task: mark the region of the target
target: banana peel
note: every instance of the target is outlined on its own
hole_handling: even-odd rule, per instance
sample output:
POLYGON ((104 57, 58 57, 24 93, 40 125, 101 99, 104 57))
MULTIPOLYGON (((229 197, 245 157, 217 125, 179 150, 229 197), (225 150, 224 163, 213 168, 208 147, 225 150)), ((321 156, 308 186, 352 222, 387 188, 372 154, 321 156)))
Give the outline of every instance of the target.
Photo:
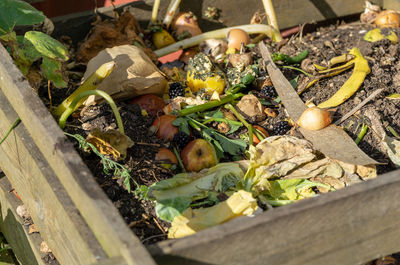
POLYGON ((356 56, 350 62, 354 60, 354 67, 353 72, 351 76, 335 94, 327 100, 323 102, 318 105, 319 108, 328 108, 335 107, 341 104, 353 95, 359 88, 363 82, 365 78, 371 71, 368 65, 368 61, 364 58, 358 48, 352 48, 348 54, 356 56))
POLYGON ((366 33, 363 38, 366 41, 370 42, 374 42, 379 41, 383 39, 387 39, 389 40, 394 44, 398 43, 398 38, 395 32, 394 32, 390 30, 389 34, 385 35, 383 35, 380 28, 376 28, 376 29, 371 30, 366 33))

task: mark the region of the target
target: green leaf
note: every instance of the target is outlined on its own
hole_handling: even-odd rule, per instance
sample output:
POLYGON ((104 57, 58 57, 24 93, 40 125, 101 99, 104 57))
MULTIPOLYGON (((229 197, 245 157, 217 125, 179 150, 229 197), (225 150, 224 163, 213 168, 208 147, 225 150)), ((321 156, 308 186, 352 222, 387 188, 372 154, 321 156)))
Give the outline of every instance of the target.
POLYGON ((58 41, 54 39, 48 35, 44 33, 36 31, 28 31, 25 35, 25 39, 30 42, 31 42, 38 52, 44 56, 48 57, 52 59, 58 59, 64 61, 68 60, 68 52, 66 48, 58 41))
POLYGON ((251 84, 255 79, 255 76, 251 75, 252 74, 248 74, 241 79, 241 83, 245 85, 251 84))
POLYGON ((0 0, 0 35, 3 35, 13 31, 14 27, 16 26, 31 25, 43 22, 45 18, 42 12, 37 10, 29 4, 23 1, 17 0, 0 0))
POLYGON ((41 67, 44 74, 47 79, 53 82, 54 86, 58 88, 62 88, 67 87, 68 83, 67 78, 63 76, 62 67, 62 62, 47 57, 43 57, 42 63, 41 67))
POLYGON ((175 197, 177 198, 168 199, 160 201, 157 202, 155 208, 156 213, 159 218, 165 221, 167 221, 172 222, 175 216, 179 216, 180 215, 190 206, 191 202, 191 198, 187 197, 175 197))
POLYGON ((241 127, 242 127, 242 125, 238 125, 234 124, 228 122, 230 127, 230 129, 228 133, 226 134, 231 134, 235 132, 241 127))
POLYGON ((190 135, 190 132, 188 123, 186 119, 182 117, 179 117, 175 120, 174 120, 172 124, 179 127, 179 131, 186 133, 188 135, 190 135))
POLYGON ((293 79, 289 81, 293 88, 296 89, 298 85, 298 81, 299 75, 297 76, 293 79))
POLYGON ((231 139, 224 136, 220 134, 213 130, 212 129, 212 134, 216 141, 217 140, 221 145, 223 150, 231 155, 238 155, 242 153, 246 150, 247 146, 247 142, 241 139, 231 139))

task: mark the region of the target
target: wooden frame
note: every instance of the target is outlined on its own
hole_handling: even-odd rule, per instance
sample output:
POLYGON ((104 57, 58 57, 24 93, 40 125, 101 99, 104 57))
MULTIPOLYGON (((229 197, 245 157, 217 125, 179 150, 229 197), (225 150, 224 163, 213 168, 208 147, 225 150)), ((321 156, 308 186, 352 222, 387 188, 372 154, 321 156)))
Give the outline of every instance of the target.
MULTIPOLYGON (((400 170, 384 175, 374 180, 331 193, 265 212, 253 218, 241 218, 182 239, 163 241, 145 248, 127 226, 115 208, 97 184, 94 178, 34 91, 13 63, 6 50, 0 44, 0 137, 5 133, 18 116, 23 121, 0 147, 0 167, 6 174, 9 181, 19 192, 42 236, 62 264, 141 264, 145 265, 164 264, 352 264, 365 262, 383 255, 399 251, 400 230, 396 229, 400 219, 400 170)), ((282 29, 312 20, 319 20, 362 12, 362 0, 357 2, 329 0, 274 0, 279 23, 282 29), (318 6, 324 11, 324 4, 331 7, 321 13, 318 6)), ((4 190, 4 181, 0 181, 0 197, 3 209, 14 207, 4 190)), ((209 6, 223 7, 227 0, 214 1, 204 0, 202 8, 209 6)), ((254 1, 254 9, 262 6, 260 0, 239 1, 237 5, 254 1)), ((238 17, 231 5, 227 6, 230 18, 238 17)), ((188 8, 188 1, 182 1, 182 9, 188 8)), ((235 24, 243 24, 240 17, 235 24)))

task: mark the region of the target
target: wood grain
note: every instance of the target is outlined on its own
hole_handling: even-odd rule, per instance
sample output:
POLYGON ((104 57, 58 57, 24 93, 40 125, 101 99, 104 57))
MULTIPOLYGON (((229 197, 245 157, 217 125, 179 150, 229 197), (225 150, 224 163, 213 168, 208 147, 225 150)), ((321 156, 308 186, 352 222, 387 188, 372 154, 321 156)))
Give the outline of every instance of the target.
MULTIPOLYGON (((57 178, 55 172, 51 169, 43 156, 36 147, 33 140, 27 132, 22 123, 13 130, 13 131, 0 148, 0 166, 7 176, 16 190, 23 200, 36 225, 42 233, 43 237, 59 261, 63 264, 89 264, 107 256, 74 205, 63 187, 57 178)), ((0 92, 0 135, 4 135, 17 117, 11 106, 5 98, 4 94, 0 92)))
POLYGON ((400 170, 379 176, 377 179, 359 184, 337 191, 264 212, 253 218, 240 218, 183 239, 164 241, 148 247, 158 264, 271 264, 277 265, 286 264, 302 264, 347 265, 361 264, 382 256, 400 251, 400 232, 398 228, 400 224, 400 170))
POLYGON ((28 233, 28 229, 23 226, 23 221, 16 213, 16 208, 23 204, 10 192, 11 188, 11 185, 5 176, 0 179, 0 205, 1 209, 0 224, 0 229, 4 235, 8 243, 11 247, 18 260, 25 265, 46 265, 41 259, 42 255, 39 250, 40 245, 42 241, 40 234, 36 233, 29 235, 28 233))
MULTIPOLYGON (((113 257, 123 256, 128 264, 154 264, 153 260, 136 236, 130 231, 114 206, 97 184, 93 176, 74 149, 72 145, 66 138, 51 115, 12 61, 6 50, 0 46, 0 88, 3 93, 21 119, 23 124, 41 153, 45 158, 51 169, 56 172, 57 178, 63 186, 101 245, 108 256, 113 257)), ((44 183, 38 183, 33 178, 31 186, 36 187, 44 183)), ((14 171, 19 172, 20 168, 19 164, 14 164, 14 171)), ((64 240, 66 244, 73 244, 71 240, 64 240)), ((43 203, 49 200, 43 198, 43 203)), ((18 160, 9 162, 19 163, 18 160)), ((27 195, 26 199, 31 199, 27 195)), ((54 217, 60 218, 56 214, 54 217)))

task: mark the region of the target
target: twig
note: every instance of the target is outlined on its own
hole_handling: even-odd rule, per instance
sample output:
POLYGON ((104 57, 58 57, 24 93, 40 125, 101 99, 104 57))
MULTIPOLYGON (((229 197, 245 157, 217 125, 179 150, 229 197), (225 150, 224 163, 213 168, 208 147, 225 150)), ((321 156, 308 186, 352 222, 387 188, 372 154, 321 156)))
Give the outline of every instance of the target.
POLYGON ((157 219, 153 217, 153 219, 156 224, 161 231, 165 236, 166 232, 164 229, 157 220, 157 219))
POLYGON ((48 94, 50 106, 50 110, 51 112, 53 107, 52 104, 52 99, 50 87, 51 86, 51 82, 52 81, 48 80, 48 94))
POLYGON ((383 91, 383 89, 379 89, 375 91, 369 96, 355 107, 340 119, 334 123, 337 125, 339 125, 355 113, 359 110, 370 101, 373 99, 383 91))
POLYGON ((148 240, 159 237, 165 237, 165 234, 161 234, 157 235, 154 235, 146 238, 141 241, 141 243, 143 243, 148 240))

